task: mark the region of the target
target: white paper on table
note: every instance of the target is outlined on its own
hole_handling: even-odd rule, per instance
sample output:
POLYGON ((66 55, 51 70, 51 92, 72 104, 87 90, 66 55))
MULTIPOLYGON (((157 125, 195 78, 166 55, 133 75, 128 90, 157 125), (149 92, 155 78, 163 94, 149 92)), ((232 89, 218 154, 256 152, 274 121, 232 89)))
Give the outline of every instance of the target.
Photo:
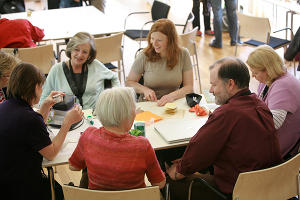
POLYGON ((71 155, 74 151, 77 145, 77 143, 72 143, 65 141, 57 156, 60 156, 71 155))

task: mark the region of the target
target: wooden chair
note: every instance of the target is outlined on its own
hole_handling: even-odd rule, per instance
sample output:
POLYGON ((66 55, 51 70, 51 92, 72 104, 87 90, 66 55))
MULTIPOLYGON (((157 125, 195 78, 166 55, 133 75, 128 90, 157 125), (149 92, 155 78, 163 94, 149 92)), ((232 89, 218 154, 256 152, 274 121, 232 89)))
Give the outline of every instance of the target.
POLYGON ((195 41, 196 33, 198 29, 198 27, 195 27, 192 31, 179 35, 179 44, 183 47, 187 48, 190 54, 193 68, 194 70, 195 76, 198 81, 200 90, 200 93, 202 93, 202 89, 200 77, 199 65, 197 53, 196 43, 195 41))
POLYGON ((248 172, 240 173, 234 187, 232 198, 227 197, 205 181, 205 180, 201 178, 197 178, 193 181, 193 185, 190 186, 189 197, 190 198, 195 195, 197 191, 195 187, 201 188, 201 194, 204 195, 204 194, 212 200, 230 200, 228 199, 237 200, 285 200, 290 199, 298 195, 299 198, 300 184, 300 177, 299 173, 300 165, 300 153, 299 153, 291 159, 277 166, 265 169, 248 172))
MULTIPOLYGON (((246 15, 238 12, 237 14, 239 23, 239 26, 238 37, 250 38, 250 40, 244 41, 243 44, 245 44, 255 46, 266 44, 270 46, 274 49, 277 49, 283 47, 287 48, 285 47, 291 42, 288 40, 270 36, 271 32, 271 28, 270 23, 268 18, 258 17, 246 15)), ((237 55, 238 45, 236 45, 235 52, 235 56, 237 55)), ((284 30, 290 30, 291 32, 291 29, 287 28, 275 32, 278 32, 284 30)))
POLYGON ((123 32, 117 34, 105 37, 95 38, 95 43, 97 51, 97 56, 95 57, 109 68, 111 69, 115 67, 115 66, 110 63, 113 62, 117 62, 118 66, 118 73, 120 81, 121 83, 121 71, 123 74, 123 79, 125 83, 125 72, 123 58, 123 51, 122 42, 123 32))
POLYGON ((158 186, 127 190, 117 191, 107 191, 93 190, 80 188, 72 186, 68 186, 64 185, 62 186, 65 200, 100 200, 98 199, 105 200, 142 200, 140 199, 147 200, 160 200, 160 191, 158 186))
POLYGON ((34 65, 40 69, 44 74, 48 74, 51 68, 55 63, 55 57, 52 44, 47 44, 49 45, 35 46, 37 47, 27 48, 2 48, 1 50, 6 52, 15 54, 21 61, 33 64, 34 65))
POLYGON ((186 33, 192 30, 191 29, 190 27, 194 26, 193 25, 192 23, 195 17, 193 13, 194 12, 190 12, 187 19, 185 24, 175 24, 176 27, 183 27, 182 32, 182 34, 186 33))
POLYGON ((169 13, 170 7, 169 5, 157 0, 154 0, 151 8, 151 16, 152 20, 145 23, 144 24, 143 26, 138 29, 127 29, 126 27, 127 21, 131 16, 139 14, 149 14, 150 12, 134 12, 129 14, 126 18, 124 24, 124 30, 125 30, 124 34, 131 39, 139 42, 139 50, 141 47, 141 41, 145 41, 149 32, 149 30, 146 30, 144 29, 147 24, 152 23, 159 19, 166 18, 167 18, 169 13))
POLYGON ((277 166, 261 170, 254 171, 250 172, 241 173, 238 178, 233 191, 233 200, 264 200, 268 199, 277 200, 285 200, 299 195, 300 184, 299 181, 300 158, 300 154, 297 154, 296 156, 289 160, 277 166))

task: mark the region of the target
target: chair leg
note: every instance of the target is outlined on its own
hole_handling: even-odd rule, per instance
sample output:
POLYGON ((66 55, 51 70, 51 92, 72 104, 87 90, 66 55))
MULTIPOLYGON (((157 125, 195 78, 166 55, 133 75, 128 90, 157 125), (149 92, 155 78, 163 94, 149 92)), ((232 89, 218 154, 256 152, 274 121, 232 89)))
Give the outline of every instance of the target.
POLYGON ((126 80, 125 77, 125 69, 123 61, 122 62, 122 66, 121 64, 123 75, 124 85, 126 80))
POLYGON ((295 59, 293 59, 293 63, 294 71, 294 76, 296 77, 297 76, 296 73, 297 69, 295 68, 297 68, 295 59))
POLYGON ((235 58, 237 55, 237 48, 239 44, 236 44, 235 49, 235 58))
POLYGON ((300 198, 300 170, 299 170, 297 180, 298 178, 297 182, 298 190, 298 198, 300 198))
POLYGON ((120 61, 118 61, 118 75, 120 83, 122 82, 121 75, 121 69, 122 67, 120 61))
POLYGON ((50 165, 50 167, 47 167, 48 172, 48 176, 50 180, 51 194, 51 200, 55 200, 55 188, 54 190, 55 186, 55 182, 53 169, 50 165))
MULTIPOLYGON (((199 76, 197 77, 198 79, 199 86, 200 92, 201 93, 202 93, 202 89, 201 80, 199 66, 198 58, 197 53, 195 57, 196 61, 196 76, 199 76)), ((196 52, 196 48, 195 46, 195 50, 196 52)))

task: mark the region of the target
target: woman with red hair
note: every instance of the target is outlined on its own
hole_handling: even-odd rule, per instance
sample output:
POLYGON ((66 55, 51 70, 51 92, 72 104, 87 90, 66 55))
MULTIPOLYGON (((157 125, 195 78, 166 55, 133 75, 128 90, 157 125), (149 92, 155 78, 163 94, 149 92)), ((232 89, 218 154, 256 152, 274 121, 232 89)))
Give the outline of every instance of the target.
POLYGON ((160 19, 153 24, 147 38, 148 45, 137 57, 126 80, 126 86, 133 87, 136 92, 140 94, 139 101, 157 101, 157 106, 162 106, 169 102, 172 102, 177 99, 184 97, 187 93, 191 93, 193 90, 193 75, 192 66, 189 53, 187 49, 179 47, 178 41, 178 37, 174 23, 167 19, 160 19), (139 81, 143 75, 144 85, 140 84, 139 81))

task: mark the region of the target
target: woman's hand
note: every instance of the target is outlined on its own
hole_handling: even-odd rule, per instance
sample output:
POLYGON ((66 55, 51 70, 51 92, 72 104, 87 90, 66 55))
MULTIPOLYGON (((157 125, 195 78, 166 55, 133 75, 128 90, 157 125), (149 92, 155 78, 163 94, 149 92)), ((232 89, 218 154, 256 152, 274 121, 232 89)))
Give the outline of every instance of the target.
POLYGON ((52 91, 49 95, 43 102, 44 105, 45 103, 45 107, 46 106, 50 109, 55 103, 56 105, 56 102, 53 97, 54 95, 59 94, 63 96, 64 96, 66 95, 62 92, 58 91, 52 91))
POLYGON ((144 99, 148 101, 157 101, 157 98, 155 93, 152 89, 146 88, 145 88, 143 92, 144 96, 144 99))
POLYGON ((157 105, 159 106, 163 106, 167 103, 175 101, 174 100, 174 99, 171 94, 166 95, 162 96, 160 100, 158 100, 157 105))
POLYGON ((53 98, 53 96, 57 94, 60 94, 64 96, 66 95, 62 92, 56 91, 52 91, 49 96, 45 99, 40 107, 39 111, 38 111, 43 117, 45 123, 46 123, 50 109, 55 103, 56 105, 56 101, 53 98))
POLYGON ((81 121, 84 113, 82 111, 81 106, 76 104, 70 111, 68 111, 64 119, 64 123, 66 123, 66 124, 71 126, 73 124, 77 122, 81 121))

